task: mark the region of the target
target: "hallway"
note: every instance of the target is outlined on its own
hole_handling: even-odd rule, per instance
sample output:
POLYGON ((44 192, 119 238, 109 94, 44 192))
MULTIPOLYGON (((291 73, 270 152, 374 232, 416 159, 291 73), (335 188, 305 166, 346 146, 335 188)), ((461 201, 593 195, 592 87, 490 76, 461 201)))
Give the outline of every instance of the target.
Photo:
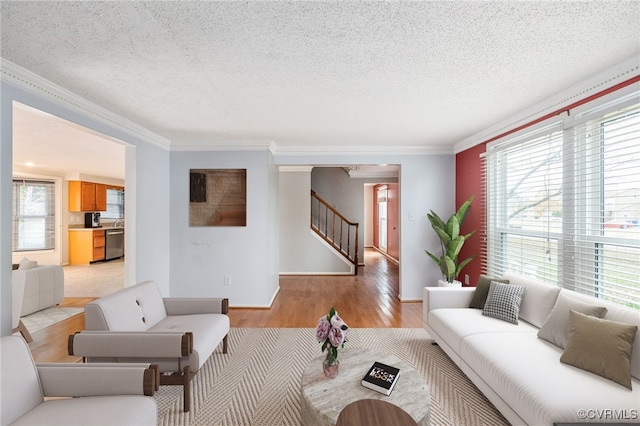
POLYGON ((270 309, 254 309, 232 308, 230 314, 232 326, 245 327, 314 327, 321 316, 326 315, 332 306, 339 311, 344 320, 352 327, 422 327, 422 302, 400 302, 398 298, 399 276, 399 266, 374 249, 365 248, 365 266, 359 268, 359 274, 355 276, 337 276, 293 275, 280 277, 280 290, 270 309))

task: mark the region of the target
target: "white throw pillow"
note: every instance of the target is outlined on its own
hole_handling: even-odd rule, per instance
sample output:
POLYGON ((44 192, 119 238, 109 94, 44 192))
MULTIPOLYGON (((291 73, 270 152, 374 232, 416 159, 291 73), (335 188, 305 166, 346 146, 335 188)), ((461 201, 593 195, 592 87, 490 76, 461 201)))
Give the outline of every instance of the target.
POLYGON ((607 312, 607 308, 603 306, 599 306, 580 301, 576 299, 569 297, 564 293, 560 293, 557 299, 556 303, 551 312, 538 332, 537 336, 563 349, 565 348, 569 338, 569 312, 572 310, 583 314, 590 315, 600 318, 603 318, 607 312))
POLYGON ((19 262, 19 266, 18 269, 21 270, 26 270, 35 268, 37 265, 37 261, 32 261, 25 257, 19 262))

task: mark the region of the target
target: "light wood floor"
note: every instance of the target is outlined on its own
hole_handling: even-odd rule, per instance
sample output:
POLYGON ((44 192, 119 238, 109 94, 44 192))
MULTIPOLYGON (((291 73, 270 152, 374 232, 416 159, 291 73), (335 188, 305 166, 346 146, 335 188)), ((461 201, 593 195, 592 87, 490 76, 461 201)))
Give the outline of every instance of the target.
MULTIPOLYGON (((398 266, 376 251, 368 248, 365 254, 365 267, 360 267, 358 276, 280 276, 280 290, 270 309, 253 309, 231 308, 229 314, 231 327, 314 327, 321 316, 326 315, 333 305, 350 327, 361 328, 405 327, 414 328, 422 327, 422 302, 400 302, 398 298, 398 266)), ((29 345, 36 362, 78 362, 79 358, 67 356, 67 336, 85 328, 84 315, 80 314, 69 319, 33 333, 34 342, 29 345)), ((83 306, 93 299, 87 298, 71 298, 65 300, 61 306, 83 306)))

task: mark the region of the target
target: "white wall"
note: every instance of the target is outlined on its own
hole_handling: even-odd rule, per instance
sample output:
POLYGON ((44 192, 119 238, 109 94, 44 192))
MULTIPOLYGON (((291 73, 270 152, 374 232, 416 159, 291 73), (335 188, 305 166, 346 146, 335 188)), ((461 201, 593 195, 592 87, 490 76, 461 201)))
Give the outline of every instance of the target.
POLYGON ((277 206, 277 183, 272 182, 278 175, 274 173, 270 151, 226 151, 172 152, 170 164, 171 221, 169 230, 171 243, 170 262, 171 295, 177 297, 228 297, 231 306, 268 307, 277 290, 276 273, 272 270, 277 263, 278 243, 272 230, 277 206), (247 225, 242 227, 189 227, 189 169, 247 169, 247 225), (231 277, 230 285, 224 285, 225 274, 231 277))
POLYGON ((327 247, 310 229, 310 210, 311 170, 310 166, 305 171, 297 170, 290 170, 285 167, 280 173, 279 183, 280 205, 279 225, 280 233, 280 274, 346 274, 351 272, 352 266, 344 258, 327 247))
POLYGON ((126 247, 128 260, 126 274, 130 281, 140 281, 144 279, 155 279, 164 295, 169 295, 169 179, 168 175, 169 151, 156 144, 149 142, 141 136, 77 108, 73 102, 66 103, 64 96, 56 97, 35 84, 28 90, 9 83, 3 79, 0 88, 1 99, 0 162, 0 235, 1 288, 0 295, 0 330, 3 336, 11 333, 11 273, 12 251, 11 243, 12 169, 12 103, 16 101, 73 122, 129 144, 128 152, 135 151, 136 155, 127 154, 127 160, 136 162, 134 172, 128 164, 126 180, 128 189, 139 196, 132 199, 127 195, 127 205, 135 214, 136 220, 127 219, 127 228, 136 245, 126 247))
POLYGON ((400 164, 400 170, 400 300, 422 300, 422 287, 435 285, 441 274, 436 265, 429 259, 424 250, 435 250, 438 246, 438 241, 429 224, 426 215, 430 209, 448 217, 455 209, 455 159, 453 154, 397 154, 387 153, 376 155, 305 153, 297 154, 293 153, 279 154, 274 155, 276 165, 335 165, 400 164), (413 215, 414 220, 409 220, 409 215, 413 215))

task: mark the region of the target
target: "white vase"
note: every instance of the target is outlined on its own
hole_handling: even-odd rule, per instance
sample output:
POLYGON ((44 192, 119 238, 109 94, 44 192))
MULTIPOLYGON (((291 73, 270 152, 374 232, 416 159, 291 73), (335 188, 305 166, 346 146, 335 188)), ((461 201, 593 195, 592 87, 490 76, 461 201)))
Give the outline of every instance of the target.
POLYGON ((462 282, 457 280, 455 280, 451 283, 448 282, 444 280, 439 280, 438 283, 438 287, 450 287, 448 288, 462 287, 462 282))

